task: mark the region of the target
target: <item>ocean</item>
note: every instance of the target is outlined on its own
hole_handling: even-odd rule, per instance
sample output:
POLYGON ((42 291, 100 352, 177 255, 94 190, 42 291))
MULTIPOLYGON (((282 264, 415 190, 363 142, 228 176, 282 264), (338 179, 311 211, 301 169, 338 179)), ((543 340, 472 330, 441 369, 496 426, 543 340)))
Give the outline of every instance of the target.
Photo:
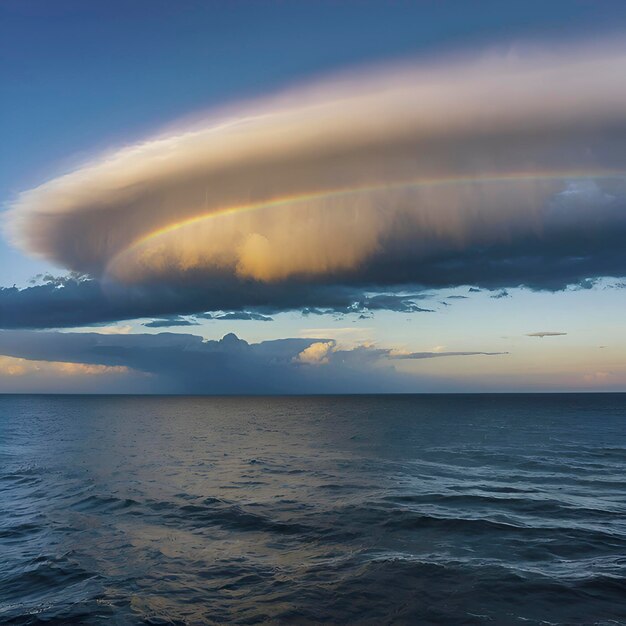
POLYGON ((507 394, 305 397, 0 396, 0 624, 547 624, 626 624, 626 394, 511 395, 507 394))

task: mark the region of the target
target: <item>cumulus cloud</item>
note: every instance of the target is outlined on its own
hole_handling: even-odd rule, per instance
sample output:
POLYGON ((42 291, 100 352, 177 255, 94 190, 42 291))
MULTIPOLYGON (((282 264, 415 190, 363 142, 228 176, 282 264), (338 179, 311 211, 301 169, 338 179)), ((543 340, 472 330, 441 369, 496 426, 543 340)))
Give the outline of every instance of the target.
MULTIPOLYGON (((555 290, 597 276, 626 276, 626 107, 626 46, 618 42, 543 51, 519 48, 515 54, 487 54, 383 68, 341 76, 207 116, 202 122, 99 157, 81 168, 19 195, 8 213, 8 228, 14 241, 25 250, 99 281, 93 297, 124 304, 105 304, 104 315, 129 316, 130 310, 153 310, 146 316, 266 308, 261 314, 292 308, 322 309, 342 289, 346 308, 361 296, 415 285, 438 288, 465 285, 497 289, 521 285, 555 290), (154 310, 165 291, 169 304, 154 310)), ((422 310, 414 301, 407 312, 422 310)), ((0 299, 19 297, 5 292, 0 299)))
MULTIPOLYGON (((363 346, 351 349, 339 349, 335 341, 303 338, 291 338, 250 344, 230 333, 218 341, 207 341, 198 336, 187 334, 162 333, 154 335, 106 335, 95 333, 69 333, 21 330, 0 332, 0 388, 12 389, 6 379, 22 376, 34 370, 40 373, 85 376, 119 375, 127 371, 131 379, 125 383, 125 390, 133 390, 132 384, 141 384, 140 390, 161 393, 301 393, 412 391, 418 382, 415 377, 397 371, 393 366, 394 360, 496 354, 475 352, 423 353, 397 354, 388 349, 363 346)), ((57 390, 65 387, 60 382, 57 390)))
POLYGON ((327 342, 319 342, 313 343, 297 355, 294 359, 296 362, 313 365, 329 364, 329 356, 335 347, 335 341, 329 341, 327 342))

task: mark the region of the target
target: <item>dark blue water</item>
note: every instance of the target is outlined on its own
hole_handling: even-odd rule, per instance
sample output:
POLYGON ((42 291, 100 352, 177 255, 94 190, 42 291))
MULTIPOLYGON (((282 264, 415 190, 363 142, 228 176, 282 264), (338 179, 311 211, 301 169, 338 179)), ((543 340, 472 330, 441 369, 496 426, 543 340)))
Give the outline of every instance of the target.
POLYGON ((0 397, 0 624, 256 624, 607 624, 626 623, 626 395, 486 395, 288 398, 0 397))

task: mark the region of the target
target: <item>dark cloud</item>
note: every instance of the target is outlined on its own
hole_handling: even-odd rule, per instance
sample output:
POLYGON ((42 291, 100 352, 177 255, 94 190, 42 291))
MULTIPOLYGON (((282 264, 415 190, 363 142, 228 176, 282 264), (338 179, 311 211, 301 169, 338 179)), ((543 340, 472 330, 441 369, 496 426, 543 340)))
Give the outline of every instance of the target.
MULTIPOLYGON (((448 280, 437 283, 437 264, 421 266, 420 282, 410 295, 406 295, 407 284, 401 281, 411 279, 418 271, 403 266, 387 267, 388 272, 380 269, 377 283, 357 285, 285 282, 268 284, 251 281, 199 280, 191 276, 177 285, 152 284, 133 286, 105 282, 80 276, 58 277, 48 276, 45 283, 24 288, 10 287, 0 288, 0 328, 49 328, 81 326, 140 318, 179 319, 183 316, 195 316, 218 320, 250 319, 264 321, 273 314, 285 311, 301 311, 304 315, 347 314, 368 314, 382 310, 404 313, 433 312, 420 303, 431 289, 479 283, 482 289, 501 289, 491 298, 506 298, 510 294, 504 285, 546 290, 559 290, 573 284, 581 288, 592 288, 596 282, 583 276, 594 265, 600 275, 609 274, 599 268, 609 253, 601 248, 603 239, 599 238, 596 253, 580 248, 581 256, 551 262, 545 258, 525 258, 517 264, 510 258, 499 265, 495 258, 484 258, 473 266, 469 258, 464 263, 447 261, 448 280), (458 274, 457 284, 449 284, 453 266, 458 274), (534 274, 537 280, 527 280, 534 274)), ((626 275, 626 251, 620 238, 620 251, 611 253, 613 260, 620 259, 626 275)), ((152 327, 167 325, 157 321, 152 327)), ((480 256, 488 255, 488 251, 482 250, 480 256)), ((471 293, 482 290, 472 287, 471 293)), ((193 325, 186 322, 173 325, 193 325)), ((626 230, 620 236, 626 239, 626 230)))
POLYGON ((567 333, 565 332, 544 331, 542 332, 537 332, 529 333, 525 336, 532 337, 537 337, 541 338, 553 336, 558 336, 567 335, 567 333))
POLYGON ((417 353, 398 355, 386 349, 360 347, 353 350, 338 350, 333 340, 293 338, 250 344, 230 333, 218 341, 205 341, 201 337, 188 334, 161 333, 154 335, 108 335, 93 333, 23 331, 0 331, 0 355, 32 360, 127 368, 151 376, 152 391, 159 393, 305 393, 410 391, 415 389, 416 378, 396 371, 392 361, 399 359, 419 359, 489 354, 496 353, 417 353))
POLYGON ((178 315, 167 316, 159 318, 143 323, 143 326, 151 328, 184 327, 195 326, 199 325, 199 319, 215 321, 261 321, 266 322, 273 321, 273 317, 249 311, 226 311, 228 312, 213 313, 207 312, 201 313, 197 313, 190 317, 185 317, 178 315))
POLYGON ((502 290, 497 293, 490 296, 493 299, 499 299, 511 297, 507 290, 502 290))
POLYGON ((271 316, 261 314, 248 311, 230 311, 217 314, 207 312, 195 315, 196 318, 211 320, 226 321, 274 321, 271 316))
POLYGON ((244 291, 241 287, 221 283, 205 284, 192 283, 175 287, 159 285, 132 287, 115 284, 104 284, 99 281, 82 277, 71 276, 64 278, 54 277, 44 284, 21 289, 14 287, 0 289, 0 328, 54 328, 82 326, 140 318, 158 318, 153 322, 147 322, 152 327, 190 325, 183 316, 194 316, 198 318, 229 320, 239 319, 269 321, 271 315, 283 311, 297 310, 306 315, 369 313, 378 309, 414 313, 428 310, 419 306, 415 301, 421 295, 391 294, 364 295, 360 289, 336 286, 273 285, 269 297, 265 286, 250 282, 244 291))
POLYGON ((196 326, 199 324, 197 321, 179 316, 173 316, 169 317, 156 319, 143 323, 143 326, 151 328, 156 328, 179 327, 196 326))
POLYGON ((370 297, 366 299, 362 299, 356 302, 344 312, 351 312, 355 306, 357 311, 362 309, 377 310, 387 310, 402 313, 433 312, 433 310, 419 306, 414 300, 425 297, 424 295, 415 294, 408 296, 404 296, 392 294, 378 294, 370 297))

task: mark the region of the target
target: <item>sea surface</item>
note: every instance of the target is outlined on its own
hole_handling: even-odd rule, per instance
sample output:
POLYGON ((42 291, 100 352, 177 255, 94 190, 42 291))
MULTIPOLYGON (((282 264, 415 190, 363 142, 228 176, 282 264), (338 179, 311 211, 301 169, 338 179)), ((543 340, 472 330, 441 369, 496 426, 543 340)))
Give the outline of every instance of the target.
POLYGON ((0 396, 0 624, 520 624, 626 624, 626 394, 573 395, 450 395, 246 398, 161 397, 0 396))

